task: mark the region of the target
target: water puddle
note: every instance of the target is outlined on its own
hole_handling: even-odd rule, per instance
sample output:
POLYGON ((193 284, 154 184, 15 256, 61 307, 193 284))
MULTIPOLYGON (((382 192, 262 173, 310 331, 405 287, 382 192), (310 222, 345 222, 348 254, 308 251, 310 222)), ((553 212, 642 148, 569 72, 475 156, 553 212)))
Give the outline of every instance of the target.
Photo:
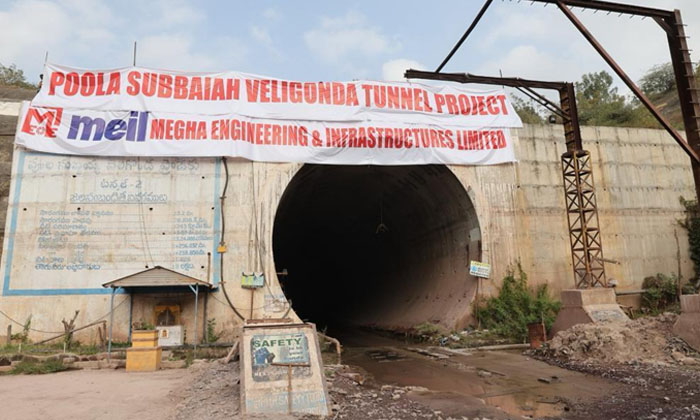
MULTIPOLYGON (((359 366, 370 374, 378 384, 388 384, 416 388, 409 394, 412 398, 447 416, 484 416, 495 419, 556 417, 564 413, 571 401, 589 401, 605 396, 613 389, 613 384, 603 379, 555 367, 529 358, 516 351, 475 352, 471 354, 459 355, 445 353, 434 347, 418 353, 415 344, 410 347, 396 341, 393 346, 361 347, 346 347, 343 358, 346 364, 359 366), (434 353, 448 354, 449 358, 437 357, 434 353)), ((382 344, 390 344, 383 340, 382 344)))

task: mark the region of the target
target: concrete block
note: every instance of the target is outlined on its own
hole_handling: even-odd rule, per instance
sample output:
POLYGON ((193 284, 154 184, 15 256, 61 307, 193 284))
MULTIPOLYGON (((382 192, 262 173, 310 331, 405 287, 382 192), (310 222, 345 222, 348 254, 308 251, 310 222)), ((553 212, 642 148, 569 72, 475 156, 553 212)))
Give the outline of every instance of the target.
POLYGON ((281 324, 279 325, 258 325, 244 326, 241 342, 241 411, 243 415, 254 414, 264 414, 268 415, 293 413, 326 416, 331 415, 331 410, 316 329, 313 324, 281 324))
POLYGON ((161 369, 176 369, 185 368, 186 366, 186 361, 184 360, 163 360, 161 363, 161 369))
POLYGON ((101 368, 98 361, 79 361, 77 362, 72 363, 72 367, 82 369, 99 369, 101 368))
POLYGON ((592 289, 573 289, 563 290, 561 293, 561 299, 563 307, 578 307, 587 305, 606 304, 616 304, 616 297, 614 289, 610 288, 594 288, 592 289))
POLYGON ((625 321, 629 319, 626 314, 622 311, 616 299, 614 289, 610 288, 595 288, 591 289, 568 289, 561 292, 562 307, 552 327, 551 335, 555 335, 557 332, 565 330, 575 325, 583 323, 604 322, 616 322, 625 321))
POLYGON ((125 368, 126 366, 126 361, 124 360, 112 359, 111 361, 103 360, 104 361, 99 361, 97 362, 100 369, 114 369, 125 368))
POLYGON ((696 294, 692 295, 681 295, 681 313, 700 313, 700 294, 696 294))
POLYGON ((158 330, 134 330, 132 333, 132 344, 134 348, 154 348, 158 346, 158 330))
POLYGON ((162 356, 162 350, 160 347, 148 348, 138 347, 140 348, 131 348, 127 349, 126 368, 127 372, 152 372, 160 369, 162 356))
POLYGON ((690 346, 697 351, 700 351, 700 295, 697 294, 693 295, 685 295, 681 296, 681 314, 678 318, 672 329, 673 333, 685 341, 690 346))
POLYGON ((635 310, 640 310, 642 301, 641 294, 630 294, 628 295, 618 295, 616 298, 618 304, 625 307, 629 307, 635 310))

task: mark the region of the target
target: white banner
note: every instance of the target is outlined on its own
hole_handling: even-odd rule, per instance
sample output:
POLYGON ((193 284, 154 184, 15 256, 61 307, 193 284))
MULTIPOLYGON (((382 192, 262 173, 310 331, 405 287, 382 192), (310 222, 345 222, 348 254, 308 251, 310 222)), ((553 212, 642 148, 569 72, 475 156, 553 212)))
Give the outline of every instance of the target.
POLYGON ((344 122, 254 118, 233 113, 218 115, 202 115, 182 113, 134 111, 103 111, 79 109, 37 107, 24 102, 17 129, 16 143, 36 151, 61 154, 107 156, 150 156, 154 157, 187 156, 224 156, 241 157, 256 161, 340 164, 368 164, 397 165, 442 163, 447 164, 482 165, 515 161, 511 136, 507 128, 487 126, 466 126, 423 124, 383 121, 366 121, 344 122))
POLYGON ((35 106, 108 111, 142 111, 210 115, 234 114, 254 118, 335 122, 381 121, 394 123, 447 125, 478 128, 488 127, 499 128, 521 127, 522 123, 502 88, 481 90, 454 83, 431 85, 413 82, 405 83, 390 83, 373 81, 331 82, 304 82, 284 80, 235 72, 207 73, 191 73, 156 70, 137 67, 103 70, 87 70, 49 64, 45 68, 42 88, 31 104, 35 106))

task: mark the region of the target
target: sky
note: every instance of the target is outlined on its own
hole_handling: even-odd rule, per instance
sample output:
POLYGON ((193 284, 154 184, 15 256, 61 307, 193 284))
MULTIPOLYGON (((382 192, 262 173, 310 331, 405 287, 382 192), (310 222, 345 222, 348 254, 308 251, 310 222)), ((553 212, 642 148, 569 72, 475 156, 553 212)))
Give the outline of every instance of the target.
MULTIPOLYGON (((136 64, 140 66, 174 70, 203 71, 235 70, 255 74, 302 81, 367 79, 376 80, 400 80, 405 68, 436 69, 483 5, 483 0, 401 1, 244 1, 132 0, 117 1, 95 0, 0 0, 0 64, 16 64, 32 82, 37 81, 47 52, 49 62, 76 67, 98 69, 126 67, 132 65, 134 40, 137 44, 136 64)), ((544 80, 577 81, 583 73, 609 69, 607 65, 554 5, 544 6, 526 1, 495 0, 476 29, 443 71, 524 77, 544 80)), ((638 80, 651 66, 670 61, 665 34, 654 21, 576 9, 576 13, 634 80, 638 80)), ((700 60, 700 0, 626 0, 620 2, 681 10, 694 60, 700 60)))

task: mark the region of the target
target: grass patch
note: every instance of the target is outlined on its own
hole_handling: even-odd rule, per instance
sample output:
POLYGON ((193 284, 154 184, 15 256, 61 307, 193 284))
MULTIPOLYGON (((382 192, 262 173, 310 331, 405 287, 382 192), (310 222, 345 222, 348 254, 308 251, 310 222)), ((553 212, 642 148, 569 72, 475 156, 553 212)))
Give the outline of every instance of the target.
POLYGON ((194 353, 192 350, 188 350, 185 355, 185 367, 188 368, 191 366, 194 360, 194 353))
POLYGON ((543 322, 549 332, 562 304, 550 296, 547 284, 540 285, 534 288, 528 286, 526 274, 518 262, 517 267, 517 274, 512 268, 507 274, 503 281, 498 295, 490 298, 477 309, 477 314, 483 328, 496 333, 501 336, 522 342, 527 341, 528 331, 527 325, 531 323, 543 322))
POLYGON ((641 315, 648 315, 655 316, 667 312, 680 313, 680 309, 679 294, 692 294, 695 293, 695 286, 690 282, 683 284, 676 275, 666 275, 659 273, 655 276, 650 276, 645 278, 642 284, 642 288, 646 291, 642 294, 641 309, 641 315), (679 293, 679 286, 681 289, 679 293))
POLYGON ((420 340, 426 341, 432 337, 437 336, 444 335, 446 329, 434 323, 424 322, 413 327, 413 334, 420 340))
POLYGON ((52 359, 40 362, 32 361, 22 361, 13 367, 9 372, 9 374, 17 375, 18 374, 46 374, 69 370, 63 363, 62 360, 56 360, 52 359))
POLYGON ((476 330, 469 328, 462 331, 451 331, 440 325, 428 322, 424 322, 415 326, 407 333, 406 338, 419 343, 428 343, 450 348, 468 348, 499 344, 505 344, 512 343, 512 340, 505 338, 494 331, 484 330, 476 330))
MULTIPOLYGON (((59 354, 64 352, 63 341, 59 342, 39 345, 29 343, 27 344, 22 344, 21 353, 24 354, 34 354, 38 355, 45 354, 59 354)), ((66 353, 71 353, 79 355, 92 355, 107 351, 103 349, 98 345, 93 344, 87 345, 81 344, 77 341, 73 341, 70 346, 65 348, 66 353)), ((19 344, 12 344, 0 346, 0 354, 12 354, 19 353, 19 344)), ((112 348, 130 347, 129 343, 118 343, 114 342, 112 348)))

